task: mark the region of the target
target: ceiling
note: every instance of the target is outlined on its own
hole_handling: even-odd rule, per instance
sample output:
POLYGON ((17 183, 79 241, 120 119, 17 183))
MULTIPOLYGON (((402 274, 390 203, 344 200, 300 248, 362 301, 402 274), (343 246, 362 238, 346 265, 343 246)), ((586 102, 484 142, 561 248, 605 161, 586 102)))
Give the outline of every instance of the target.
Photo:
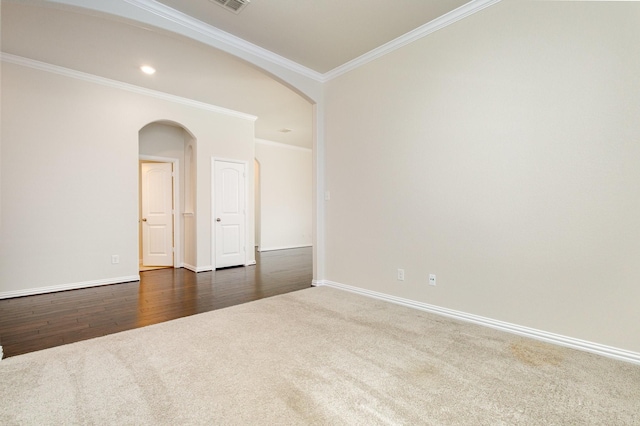
POLYGON ((159 2, 219 29, 229 33, 320 73, 326 73, 463 5, 470 0, 252 0, 238 15, 209 0, 159 0, 159 2))
MULTIPOLYGON (((308 148, 312 146, 312 105, 297 93, 241 59, 189 38, 133 20, 43 0, 2 0, 1 46, 3 52, 207 103, 257 116, 256 131, 257 138, 308 148), (139 68, 145 62, 157 68, 157 73, 151 77, 140 73, 139 68)), ((129 3, 151 3, 191 20, 196 20, 231 34, 322 75, 415 29, 464 4, 467 0, 365 0, 254 0, 237 15, 208 0, 125 0, 129 3)))

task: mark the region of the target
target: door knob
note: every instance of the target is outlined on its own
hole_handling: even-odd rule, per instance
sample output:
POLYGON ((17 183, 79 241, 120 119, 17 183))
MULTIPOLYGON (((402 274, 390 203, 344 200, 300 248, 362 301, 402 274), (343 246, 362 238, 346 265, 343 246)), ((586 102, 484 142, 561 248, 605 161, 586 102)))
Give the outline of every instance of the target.
POLYGON ((147 221, 147 218, 142 218, 142 221, 145 222, 147 221))
POLYGON ((216 219, 217 222, 221 222, 221 219, 219 218, 216 219))

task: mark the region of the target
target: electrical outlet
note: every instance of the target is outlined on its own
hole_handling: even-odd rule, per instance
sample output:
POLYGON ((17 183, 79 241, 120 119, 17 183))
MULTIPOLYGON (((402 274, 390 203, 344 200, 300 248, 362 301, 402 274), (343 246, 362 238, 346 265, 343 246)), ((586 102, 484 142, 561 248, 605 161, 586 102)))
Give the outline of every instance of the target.
POLYGON ((119 264, 119 255, 113 255, 112 254, 111 259, 112 264, 119 264))
POLYGON ((397 272, 397 280, 400 281, 404 281, 405 277, 405 273, 404 269, 398 269, 397 272))
POLYGON ((429 274, 429 285, 434 286, 436 286, 436 275, 434 274, 429 274))

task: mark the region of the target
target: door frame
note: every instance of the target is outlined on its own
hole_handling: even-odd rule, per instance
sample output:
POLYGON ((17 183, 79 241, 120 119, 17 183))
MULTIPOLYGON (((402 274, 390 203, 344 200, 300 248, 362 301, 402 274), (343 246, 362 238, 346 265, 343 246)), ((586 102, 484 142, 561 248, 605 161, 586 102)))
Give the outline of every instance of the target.
MULTIPOLYGON (((179 171, 179 158, 165 157, 146 155, 139 155, 138 160, 138 171, 140 168, 140 161, 147 161, 167 163, 172 163, 173 175, 172 201, 173 205, 173 244, 174 248, 173 259, 173 267, 176 268, 182 267, 182 235, 180 226, 179 215, 180 194, 179 189, 180 188, 179 181, 180 174, 179 171)), ((138 236, 138 251, 142 243, 142 242, 138 236)), ((139 222, 140 220, 140 207, 138 207, 139 222)), ((138 206, 140 206, 140 199, 138 202, 138 206)), ((140 190, 138 196, 140 197, 140 190)), ((138 184, 140 186, 140 180, 138 184)))
MULTIPOLYGON (((248 266, 256 262, 247 262, 249 257, 247 252, 248 226, 249 208, 248 199, 249 195, 247 161, 218 157, 211 157, 211 231, 211 262, 213 270, 216 270, 216 223, 215 219, 216 215, 215 204, 215 165, 216 161, 234 163, 243 165, 244 169, 244 206, 245 214, 244 212, 245 242, 244 240, 245 253, 244 266, 248 266)), ((251 247, 252 251, 255 248, 251 247)))

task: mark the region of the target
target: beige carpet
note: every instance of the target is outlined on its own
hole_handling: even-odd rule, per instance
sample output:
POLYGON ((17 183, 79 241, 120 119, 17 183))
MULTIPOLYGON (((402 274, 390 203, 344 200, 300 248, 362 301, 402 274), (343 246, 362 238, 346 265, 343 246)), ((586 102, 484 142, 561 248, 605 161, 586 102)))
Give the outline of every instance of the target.
POLYGON ((640 366, 558 347, 322 286, 118 334, 2 360, 0 364, 0 424, 151 424, 155 425, 212 424, 331 424, 431 424, 498 425, 502 424, 573 425, 640 425, 640 366))

